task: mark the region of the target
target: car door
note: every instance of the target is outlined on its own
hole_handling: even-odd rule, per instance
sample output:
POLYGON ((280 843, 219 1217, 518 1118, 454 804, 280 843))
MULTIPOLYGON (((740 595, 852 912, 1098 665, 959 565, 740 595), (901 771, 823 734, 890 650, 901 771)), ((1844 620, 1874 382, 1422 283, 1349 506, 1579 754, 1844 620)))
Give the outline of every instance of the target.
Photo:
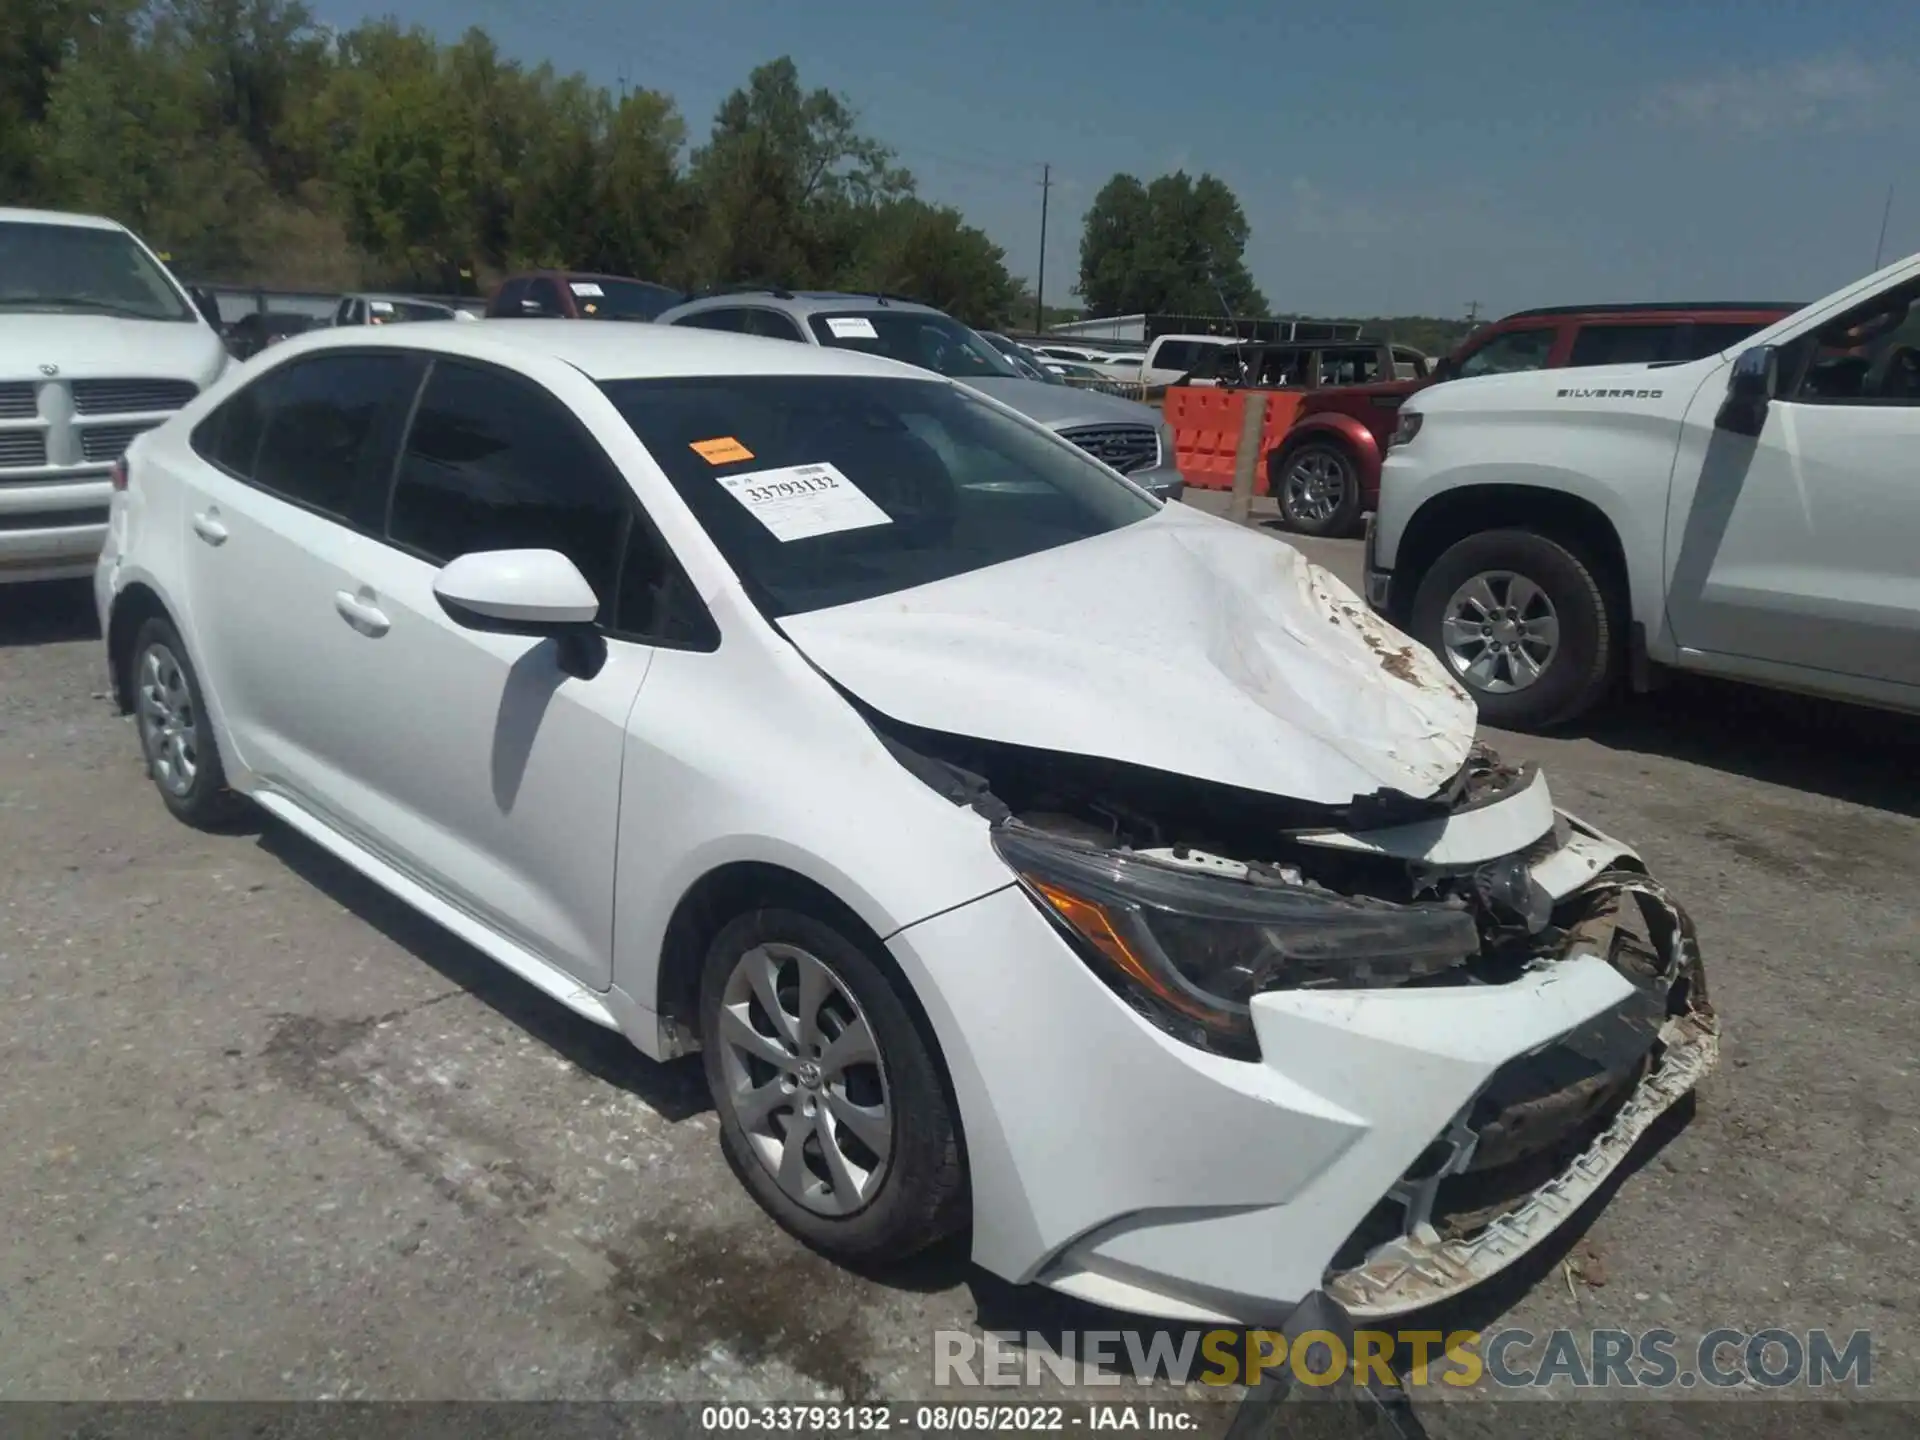
POLYGON ((317 712, 334 703, 333 667, 349 657, 335 598, 351 584, 340 555, 356 531, 377 534, 384 519, 385 485, 424 362, 406 352, 333 350, 274 366, 231 397, 196 427, 189 441, 197 459, 183 474, 187 604, 200 665, 218 701, 237 760, 273 788, 313 800, 331 793, 313 731, 317 712))
POLYGON ((351 689, 328 709, 329 721, 310 743, 335 758, 332 782, 365 838, 452 902, 595 990, 610 984, 616 835, 626 724, 653 657, 652 643, 615 623, 623 577, 638 594, 659 550, 625 480, 566 403, 534 379, 480 363, 436 357, 399 454, 383 537, 354 536, 345 560, 362 623, 336 616, 335 641, 356 656, 339 676, 351 689), (464 553, 546 547, 567 554, 601 598, 605 661, 591 677, 570 672, 561 641, 464 629, 443 610, 432 589, 440 567, 464 553))
POLYGON ((1668 616, 1677 643, 1688 649, 1866 681, 1920 687, 1920 550, 1913 538, 1920 511, 1920 281, 1909 281, 1787 341, 1779 348, 1777 388, 1757 437, 1715 426, 1726 392, 1727 366, 1710 376, 1690 402, 1674 474, 1668 521, 1668 616), (1885 326, 1866 337, 1860 327, 1885 326))

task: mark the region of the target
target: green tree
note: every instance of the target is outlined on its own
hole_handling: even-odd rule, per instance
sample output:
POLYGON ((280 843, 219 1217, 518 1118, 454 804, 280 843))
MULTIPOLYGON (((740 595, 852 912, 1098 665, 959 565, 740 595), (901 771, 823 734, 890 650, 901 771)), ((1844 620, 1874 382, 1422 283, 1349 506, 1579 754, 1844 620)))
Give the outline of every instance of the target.
POLYGON ((1264 316, 1267 302, 1254 285, 1242 259, 1250 229, 1236 197, 1223 182, 1205 173, 1196 180, 1182 171, 1143 184, 1133 176, 1118 173, 1099 191, 1086 215, 1081 243, 1079 288, 1092 317, 1144 312, 1214 314, 1225 308, 1240 316, 1264 316))
POLYGON ((802 91, 794 62, 784 57, 753 70, 746 86, 730 94, 719 108, 709 142, 693 154, 690 177, 702 218, 689 253, 683 260, 684 279, 690 283, 759 282, 798 285, 827 284, 853 260, 860 228, 883 203, 910 195, 913 177, 895 165, 887 147, 861 133, 849 103, 829 90, 802 91))
POLYGON ((867 225, 859 256, 840 282, 851 288, 910 295, 942 309, 969 324, 991 329, 1010 322, 1020 298, 1020 288, 1006 270, 1004 250, 978 228, 967 225, 959 211, 908 197, 879 207, 867 225))

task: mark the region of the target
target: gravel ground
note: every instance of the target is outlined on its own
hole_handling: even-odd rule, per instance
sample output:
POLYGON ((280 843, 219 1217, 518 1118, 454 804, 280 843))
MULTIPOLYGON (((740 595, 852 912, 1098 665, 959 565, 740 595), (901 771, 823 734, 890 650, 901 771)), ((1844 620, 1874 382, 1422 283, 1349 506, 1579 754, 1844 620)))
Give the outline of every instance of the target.
MULTIPOLYGON (((278 825, 212 838, 173 823, 141 775, 130 725, 111 711, 84 586, 0 587, 0 926, 0 1398, 928 1397, 936 1329, 1118 1328, 1126 1321, 982 1276, 950 1249, 902 1271, 861 1276, 819 1260, 763 1218, 725 1168, 695 1061, 658 1066, 561 1010, 278 825)), ((1733 688, 1684 684, 1563 737, 1492 737, 1507 752, 1544 761, 1560 803, 1634 844, 1696 913, 1727 1041, 1691 1116, 1642 1151, 1606 1206, 1531 1265, 1433 1322, 1442 1327, 1668 1327, 1687 1338, 1717 1327, 1872 1330, 1874 1391, 1920 1399, 1916 1001, 1910 959, 1920 945, 1920 725, 1733 688)), ((1308 547, 1353 581, 1357 545, 1308 547)), ((1419 1404, 1438 1433, 1461 1426, 1424 1394, 1419 1404)))

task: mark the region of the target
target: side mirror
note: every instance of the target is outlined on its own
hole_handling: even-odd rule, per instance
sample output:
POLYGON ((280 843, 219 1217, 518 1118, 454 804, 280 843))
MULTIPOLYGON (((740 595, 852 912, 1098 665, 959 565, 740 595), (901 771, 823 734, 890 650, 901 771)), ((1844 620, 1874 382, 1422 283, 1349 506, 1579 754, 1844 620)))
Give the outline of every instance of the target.
POLYGON ((605 661, 605 644, 593 626, 601 605, 597 595, 570 559, 553 549, 479 551, 458 557, 441 569, 433 582, 434 595, 449 618, 464 628, 485 632, 558 639, 561 645, 560 668, 581 678, 591 678, 605 661))
POLYGON ((1778 373, 1778 351, 1773 345, 1756 345, 1742 352, 1736 359, 1729 375, 1726 397, 1716 415, 1715 428, 1755 438, 1761 433, 1777 385, 1778 373))

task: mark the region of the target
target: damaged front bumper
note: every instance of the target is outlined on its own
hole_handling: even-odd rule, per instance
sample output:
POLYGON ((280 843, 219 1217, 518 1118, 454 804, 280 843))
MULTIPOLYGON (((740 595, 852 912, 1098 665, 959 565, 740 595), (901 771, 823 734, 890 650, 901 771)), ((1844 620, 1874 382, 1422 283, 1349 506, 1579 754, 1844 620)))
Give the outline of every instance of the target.
POLYGON ((1393 1317, 1446 1300, 1497 1274, 1536 1248, 1595 1195, 1647 1132, 1697 1086, 1718 1059, 1718 1037, 1691 920, 1663 889, 1644 875, 1610 872, 1570 899, 1585 910, 1570 930, 1565 956, 1602 958, 1634 988, 1627 998, 1556 1040, 1499 1068, 1355 1231, 1327 1273, 1327 1291, 1357 1319, 1393 1317))
POLYGON ((1258 1060, 1212 1055, 1160 1032, 1058 948, 1062 943, 1026 895, 1010 890, 910 928, 889 942, 909 970, 963 971, 980 984, 943 990, 957 1010, 936 1016, 961 1103, 974 1178, 975 1257, 987 1270, 1116 1308, 1198 1323, 1276 1324, 1304 1297, 1322 1288, 1357 1317, 1375 1319, 1424 1308, 1479 1284, 1534 1249, 1597 1192, 1642 1136, 1712 1068, 1718 1041, 1691 922, 1627 847, 1553 808, 1542 779, 1527 773, 1446 821, 1318 840, 1329 848, 1442 865, 1472 865, 1521 843, 1527 875, 1552 904, 1552 923, 1522 944, 1539 952, 1385 987, 1272 989, 1251 998, 1258 1060))

